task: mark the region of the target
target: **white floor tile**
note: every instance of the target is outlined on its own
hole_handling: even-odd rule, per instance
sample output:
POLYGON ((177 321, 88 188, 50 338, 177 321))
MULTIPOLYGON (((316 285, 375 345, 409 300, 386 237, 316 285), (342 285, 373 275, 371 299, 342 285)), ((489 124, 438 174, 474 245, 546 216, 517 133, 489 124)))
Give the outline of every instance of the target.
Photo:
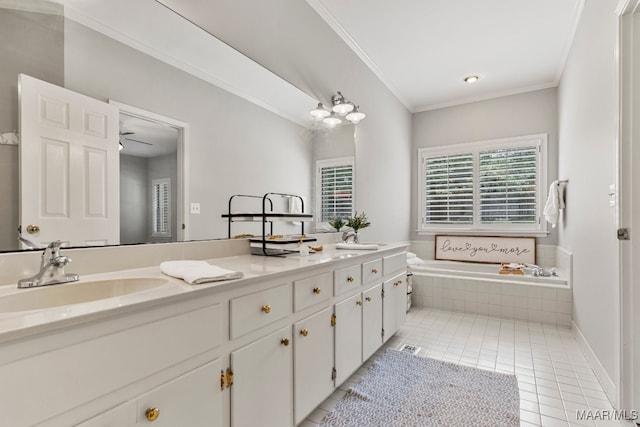
MULTIPOLYGON (((494 371, 516 374, 520 393, 521 427, 543 426, 558 427, 588 426, 593 427, 615 426, 620 427, 628 424, 577 419, 577 410, 613 409, 569 329, 535 322, 507 320, 487 316, 466 314, 416 307, 411 310, 405 324, 389 342, 395 349, 407 344, 423 347, 418 356, 431 358, 494 371)), ((304 427, 318 426, 321 420, 343 395, 346 390, 358 381, 374 360, 375 356, 367 362, 367 367, 359 370, 350 378, 301 425, 304 427)))

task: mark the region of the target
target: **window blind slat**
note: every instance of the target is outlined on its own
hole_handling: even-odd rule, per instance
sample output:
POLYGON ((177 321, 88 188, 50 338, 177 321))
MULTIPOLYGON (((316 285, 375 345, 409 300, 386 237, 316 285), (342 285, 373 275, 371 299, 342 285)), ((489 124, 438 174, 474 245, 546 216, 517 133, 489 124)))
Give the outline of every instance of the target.
POLYGON ((320 183, 319 187, 320 193, 320 222, 326 222, 338 217, 345 218, 351 216, 353 208, 353 165, 344 165, 328 166, 319 168, 319 175, 320 183))

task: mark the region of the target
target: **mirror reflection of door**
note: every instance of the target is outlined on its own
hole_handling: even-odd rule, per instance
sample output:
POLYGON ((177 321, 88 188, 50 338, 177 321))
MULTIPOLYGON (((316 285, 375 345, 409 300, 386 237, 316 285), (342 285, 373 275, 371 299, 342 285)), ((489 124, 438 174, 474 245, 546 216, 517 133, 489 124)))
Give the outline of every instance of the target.
POLYGON ((178 192, 180 187, 178 179, 178 152, 179 130, 167 124, 120 111, 120 244, 152 242, 174 242, 179 240, 178 217, 178 192))

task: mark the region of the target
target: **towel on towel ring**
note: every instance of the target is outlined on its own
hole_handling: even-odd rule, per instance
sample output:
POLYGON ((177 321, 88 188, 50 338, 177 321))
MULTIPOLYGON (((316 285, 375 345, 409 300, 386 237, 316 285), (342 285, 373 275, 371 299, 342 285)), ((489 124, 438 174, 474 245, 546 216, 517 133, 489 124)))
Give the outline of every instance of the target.
POLYGON ((555 228, 558 222, 559 216, 559 211, 565 207, 563 193, 559 187, 559 181, 555 179, 552 183, 550 187, 548 196, 543 212, 545 218, 552 226, 552 228, 555 228))

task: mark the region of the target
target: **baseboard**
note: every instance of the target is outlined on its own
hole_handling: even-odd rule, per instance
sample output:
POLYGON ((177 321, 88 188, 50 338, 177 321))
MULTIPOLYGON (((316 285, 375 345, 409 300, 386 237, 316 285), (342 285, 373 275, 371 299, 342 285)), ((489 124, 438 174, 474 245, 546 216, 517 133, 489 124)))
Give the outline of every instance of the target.
POLYGON ((586 359, 601 385, 605 393, 615 409, 620 409, 620 403, 618 397, 617 388, 615 384, 611 379, 599 360, 595 353, 574 321, 572 321, 572 331, 575 338, 586 359))

